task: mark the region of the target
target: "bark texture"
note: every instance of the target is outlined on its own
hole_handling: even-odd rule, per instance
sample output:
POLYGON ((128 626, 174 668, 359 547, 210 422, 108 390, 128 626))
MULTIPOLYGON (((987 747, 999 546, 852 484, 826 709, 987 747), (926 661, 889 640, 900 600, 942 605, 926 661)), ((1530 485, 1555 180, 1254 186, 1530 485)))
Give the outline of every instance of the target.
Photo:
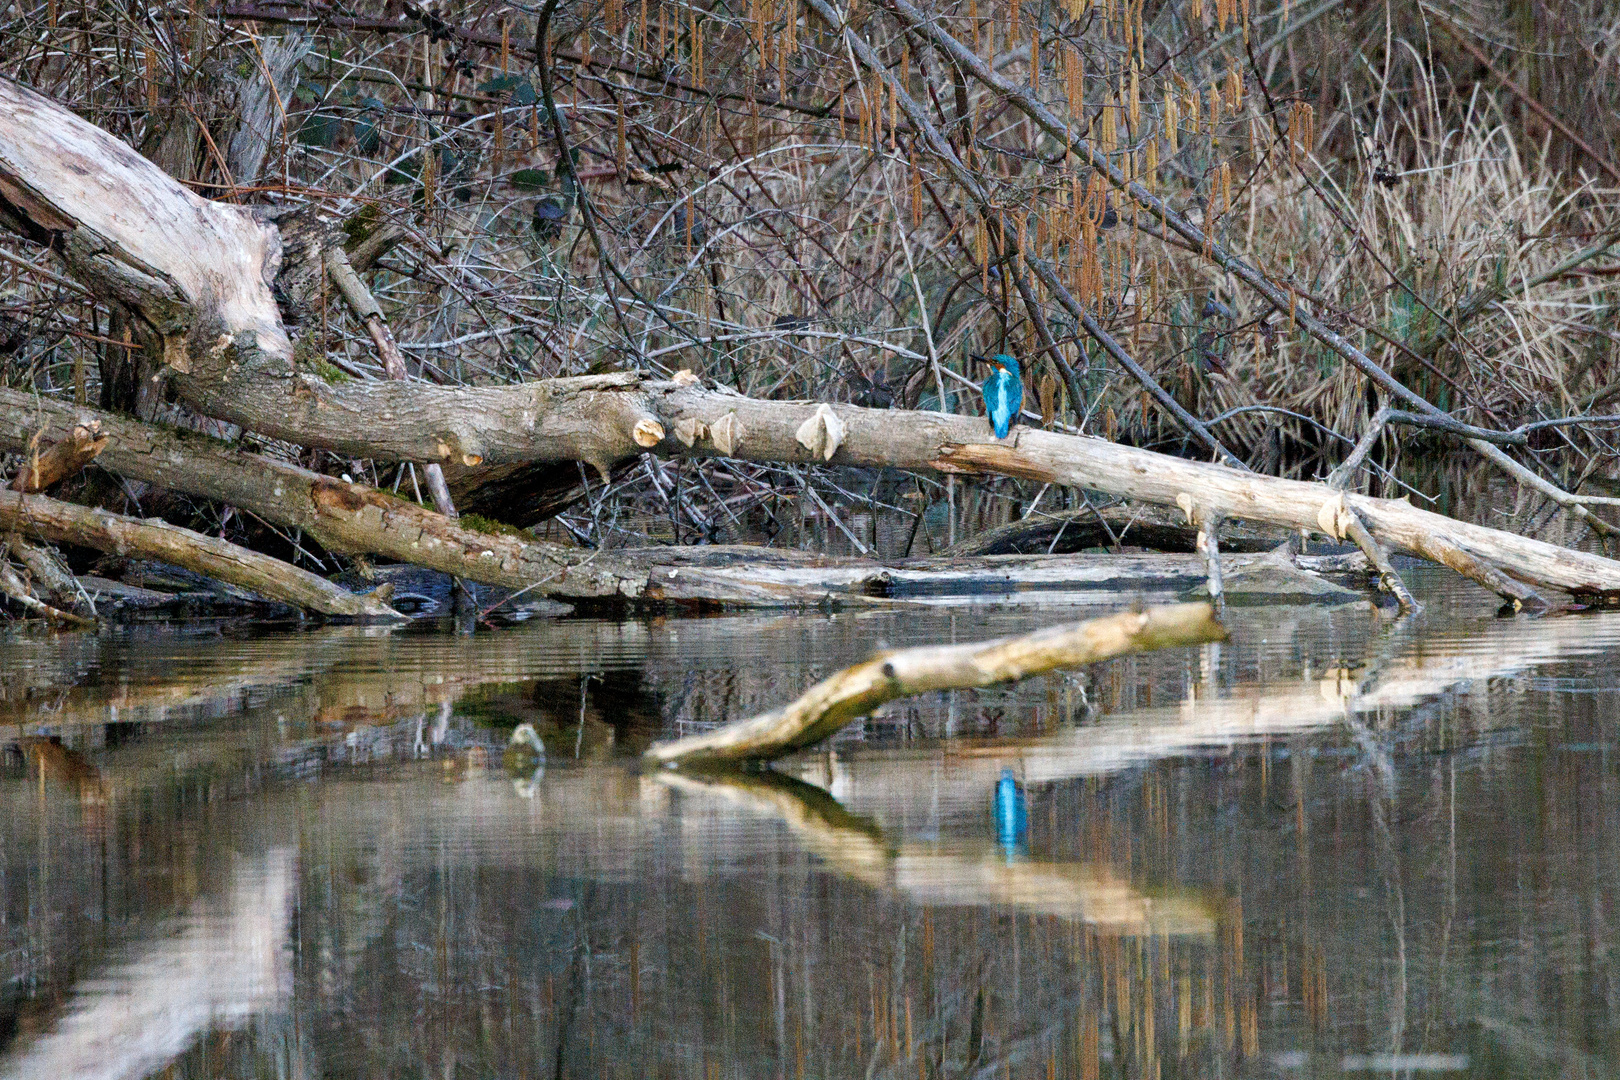
POLYGON ((20 451, 34 438, 54 439, 87 422, 98 424, 110 442, 99 464, 124 476, 180 491, 219 499, 285 527, 301 529, 332 551, 376 554, 488 584, 513 588, 535 587, 539 593, 573 600, 694 601, 741 604, 814 603, 826 596, 794 585, 713 579, 700 568, 654 574, 653 560, 644 553, 596 552, 537 541, 517 533, 486 533, 467 528, 424 507, 363 485, 349 483, 270 458, 241 451, 206 436, 164 429, 112 415, 0 388, 0 446, 20 451))
POLYGON ((262 596, 328 615, 360 619, 397 620, 402 617, 387 604, 385 596, 354 594, 311 573, 229 543, 162 522, 137 519, 64 502, 41 495, 27 495, 0 490, 0 529, 55 542, 76 544, 107 552, 159 559, 253 591, 262 596))

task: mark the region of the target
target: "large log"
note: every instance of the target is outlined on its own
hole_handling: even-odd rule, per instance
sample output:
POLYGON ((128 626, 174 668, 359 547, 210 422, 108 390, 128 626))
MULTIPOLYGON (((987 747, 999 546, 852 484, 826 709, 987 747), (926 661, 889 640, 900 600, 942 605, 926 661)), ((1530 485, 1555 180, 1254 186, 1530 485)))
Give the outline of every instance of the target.
MULTIPOLYGON (((979 419, 938 414, 749 399, 692 381, 652 382, 630 374, 589 376, 502 387, 450 388, 398 382, 356 382, 333 386, 298 368, 271 291, 281 249, 276 229, 244 208, 201 200, 115 138, 32 91, 0 78, 0 221, 59 252, 75 277, 138 314, 158 338, 174 386, 194 409, 269 435, 356 456, 473 464, 578 460, 602 469, 648 448, 669 455, 720 455, 764 462, 830 463, 1018 476, 1182 508, 1199 522, 1237 518, 1377 542, 1422 556, 1454 546, 1487 587, 1501 589, 1499 570, 1527 583, 1585 594, 1620 593, 1620 563, 1422 511, 1402 501, 1343 494, 1323 485, 1264 477, 1070 435, 1020 429, 1007 442, 992 439, 979 419)), ((373 504, 344 507, 350 515, 385 517, 393 510, 373 504)))
MULTIPOLYGON (((595 551, 539 541, 517 532, 486 533, 374 488, 329 477, 274 458, 245 452, 206 436, 157 427, 97 410, 0 388, 0 450, 23 451, 34 439, 57 440, 84 424, 95 424, 108 440, 98 464, 120 475, 170 489, 226 502, 281 526, 301 530, 331 551, 384 556, 479 582, 572 601, 627 601, 648 604, 695 602, 740 606, 811 605, 824 601, 829 588, 818 583, 713 571, 695 562, 716 560, 714 549, 655 549, 643 551, 595 551)), ((761 554, 763 560, 804 561, 787 552, 761 554)), ((881 567, 867 566, 865 576, 879 574, 881 567)))
MULTIPOLYGON (((832 599, 858 603, 869 597, 1010 596, 1021 593, 1083 590, 1091 594, 1118 592, 1127 597, 1146 591, 1180 592, 1201 582, 1202 570, 1181 556, 1019 556, 898 560, 838 559, 770 549, 703 546, 594 551, 544 542, 515 532, 487 533, 445 518, 427 508, 370 487, 324 476, 280 460, 238 450, 212 438, 158 427, 97 410, 0 388, 0 451, 25 449, 34 439, 53 440, 86 425, 97 425, 106 442, 97 464, 130 479, 228 503, 288 529, 299 529, 331 551, 373 555, 423 566, 474 581, 574 602, 621 601, 644 606, 691 602, 741 607, 817 605, 832 599)), ((1226 557, 1227 573, 1252 567, 1258 555, 1226 557)))

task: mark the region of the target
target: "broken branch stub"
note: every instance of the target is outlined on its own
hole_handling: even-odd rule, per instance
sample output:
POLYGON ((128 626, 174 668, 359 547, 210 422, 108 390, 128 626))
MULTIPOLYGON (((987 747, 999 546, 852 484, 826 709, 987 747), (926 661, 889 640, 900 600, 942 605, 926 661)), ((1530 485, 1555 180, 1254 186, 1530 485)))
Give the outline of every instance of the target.
POLYGON ((41 492, 78 473, 107 447, 107 437, 101 433, 99 423, 92 422, 88 425, 77 425, 62 439, 51 444, 43 451, 29 455, 9 486, 10 490, 24 493, 41 492))
POLYGON ((699 735, 654 744, 645 754, 648 760, 664 764, 720 763, 775 759, 829 737, 851 721, 894 699, 939 690, 990 686, 1057 669, 1079 666, 1132 653, 1225 640, 1226 634, 1209 604, 1194 603, 1130 612, 1042 630, 1026 635, 958 646, 927 646, 888 652, 834 674, 779 709, 699 735))

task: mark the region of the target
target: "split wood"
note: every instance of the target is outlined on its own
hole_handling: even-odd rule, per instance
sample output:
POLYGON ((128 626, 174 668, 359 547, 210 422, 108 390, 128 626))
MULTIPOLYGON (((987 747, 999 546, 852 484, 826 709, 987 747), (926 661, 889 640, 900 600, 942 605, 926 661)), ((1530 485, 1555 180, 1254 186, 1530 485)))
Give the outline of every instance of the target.
POLYGON ((100 432, 99 424, 75 425, 65 438, 52 444, 41 452, 31 453, 9 486, 11 490, 25 493, 42 491, 79 472, 107 447, 107 437, 100 432))

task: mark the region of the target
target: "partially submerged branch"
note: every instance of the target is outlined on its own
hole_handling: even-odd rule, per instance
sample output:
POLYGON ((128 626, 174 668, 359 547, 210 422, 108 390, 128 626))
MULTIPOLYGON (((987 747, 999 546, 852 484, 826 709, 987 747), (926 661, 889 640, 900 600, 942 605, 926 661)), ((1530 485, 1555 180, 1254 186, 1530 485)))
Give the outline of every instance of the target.
POLYGON ((1060 668, 1079 666, 1131 653, 1224 640, 1226 635, 1209 604, 1197 603, 1129 612, 993 641, 954 646, 928 646, 883 653, 827 678, 782 708, 702 734, 656 744, 645 754, 649 760, 665 764, 717 763, 775 759, 827 738, 851 721, 897 698, 939 690, 989 686, 1060 668))

